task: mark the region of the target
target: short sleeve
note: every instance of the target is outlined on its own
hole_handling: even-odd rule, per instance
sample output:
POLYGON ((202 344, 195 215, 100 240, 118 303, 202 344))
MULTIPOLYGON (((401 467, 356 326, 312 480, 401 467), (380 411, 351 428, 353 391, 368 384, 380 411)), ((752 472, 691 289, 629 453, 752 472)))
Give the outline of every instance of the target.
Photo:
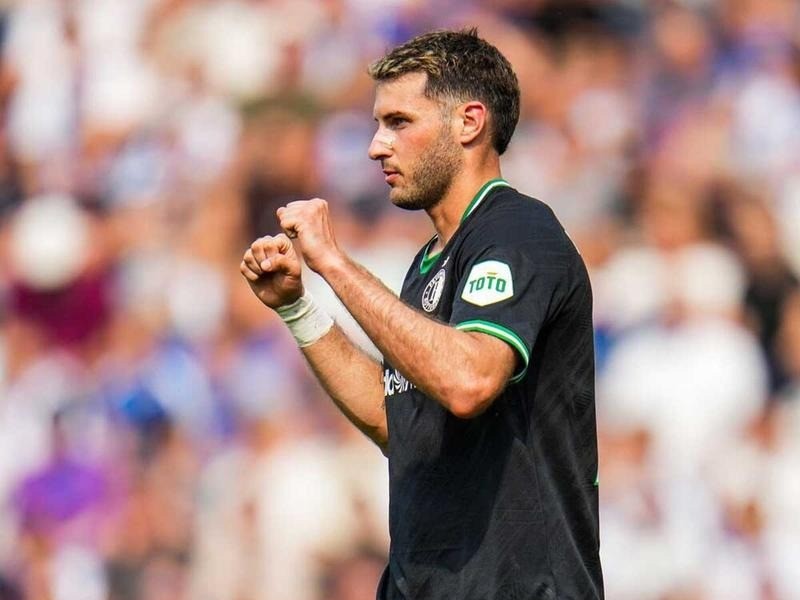
POLYGON ((457 287, 450 322, 457 329, 489 334, 508 343, 518 355, 518 366, 509 382, 515 383, 523 379, 527 371, 532 349, 539 333, 558 303, 558 298, 568 267, 568 255, 564 252, 554 252, 545 245, 530 242, 516 245, 494 244, 475 254, 465 265, 457 287))

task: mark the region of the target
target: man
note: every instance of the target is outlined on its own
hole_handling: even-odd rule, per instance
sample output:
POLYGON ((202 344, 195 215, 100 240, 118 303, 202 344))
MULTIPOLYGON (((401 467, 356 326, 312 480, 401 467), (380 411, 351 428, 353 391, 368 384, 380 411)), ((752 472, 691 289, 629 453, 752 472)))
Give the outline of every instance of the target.
POLYGON ((392 202, 403 209, 427 211, 437 233, 413 260, 399 299, 337 247, 325 200, 294 202, 276 212, 285 235, 256 239, 239 266, 257 297, 283 317, 319 380, 343 413, 382 448, 389 458, 391 551, 378 593, 380 600, 431 600, 592 599, 604 597, 598 552, 597 469, 591 293, 584 263, 548 206, 520 194, 500 177, 499 155, 505 151, 519 117, 518 81, 506 59, 474 31, 426 33, 397 48, 370 67, 376 86, 374 113, 378 126, 368 154, 382 165, 392 202), (299 258, 290 236, 309 268, 323 277, 385 357, 381 366, 355 347, 303 291, 299 258))

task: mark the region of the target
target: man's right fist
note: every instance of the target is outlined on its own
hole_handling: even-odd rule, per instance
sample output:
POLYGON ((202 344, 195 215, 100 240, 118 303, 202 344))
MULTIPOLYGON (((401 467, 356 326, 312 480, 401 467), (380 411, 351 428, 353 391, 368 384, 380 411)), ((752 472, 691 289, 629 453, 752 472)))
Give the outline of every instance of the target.
POLYGON ((284 233, 276 236, 264 236, 254 241, 246 252, 240 265, 240 271, 247 280, 255 295, 267 306, 274 309, 292 303, 303 295, 300 261, 289 238, 284 233))

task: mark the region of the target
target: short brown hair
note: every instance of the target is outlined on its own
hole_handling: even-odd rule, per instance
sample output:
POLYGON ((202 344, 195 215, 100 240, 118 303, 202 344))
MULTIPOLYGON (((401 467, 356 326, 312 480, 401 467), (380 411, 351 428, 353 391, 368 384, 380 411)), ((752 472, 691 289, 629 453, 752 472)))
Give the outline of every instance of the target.
POLYGON ((509 62, 495 47, 479 37, 476 28, 457 31, 436 31, 420 35, 395 48, 369 67, 369 74, 376 81, 388 81, 409 73, 422 72, 427 74, 425 95, 430 98, 445 101, 457 101, 478 100, 489 108, 493 148, 500 154, 506 150, 519 119, 520 92, 517 78, 509 62))

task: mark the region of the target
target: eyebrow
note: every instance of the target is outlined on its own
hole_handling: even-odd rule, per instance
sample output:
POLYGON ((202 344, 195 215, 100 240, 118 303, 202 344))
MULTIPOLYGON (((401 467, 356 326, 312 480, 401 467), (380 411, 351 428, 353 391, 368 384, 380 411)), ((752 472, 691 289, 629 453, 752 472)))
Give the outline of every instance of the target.
POLYGON ((373 117, 374 121, 378 122, 382 120, 387 121, 393 118, 398 117, 407 118, 411 118, 410 114, 406 112, 398 110, 394 110, 381 116, 374 115, 373 117))

